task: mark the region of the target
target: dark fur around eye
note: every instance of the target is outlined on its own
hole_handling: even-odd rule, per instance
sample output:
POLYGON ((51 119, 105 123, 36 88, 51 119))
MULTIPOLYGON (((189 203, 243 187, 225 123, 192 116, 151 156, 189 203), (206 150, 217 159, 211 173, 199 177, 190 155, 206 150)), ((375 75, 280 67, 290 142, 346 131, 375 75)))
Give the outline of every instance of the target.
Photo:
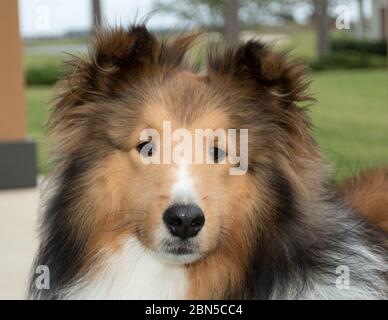
POLYGON ((139 153, 140 154, 144 157, 150 157, 152 156, 155 149, 155 146, 153 142, 147 141, 146 142, 142 142, 138 144, 136 148, 139 153))
POLYGON ((223 160, 226 156, 226 152, 222 149, 218 147, 211 147, 209 150, 210 157, 214 160, 215 163, 217 163, 223 160))

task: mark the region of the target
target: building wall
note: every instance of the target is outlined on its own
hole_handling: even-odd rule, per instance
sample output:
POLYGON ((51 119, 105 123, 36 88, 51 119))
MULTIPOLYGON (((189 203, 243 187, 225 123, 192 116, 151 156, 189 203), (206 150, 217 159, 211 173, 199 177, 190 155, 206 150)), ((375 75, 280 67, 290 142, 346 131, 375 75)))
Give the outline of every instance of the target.
POLYGON ((36 185, 36 163, 35 142, 26 139, 27 132, 26 127, 26 117, 22 58, 22 46, 19 32, 18 11, 18 4, 17 0, 0 0, 0 38, 1 42, 0 59, 0 189, 19 188, 32 187, 36 185))
POLYGON ((24 139, 26 136, 26 120, 25 99, 23 87, 22 49, 21 40, 19 32, 18 9, 18 4, 16 0, 0 0, 0 37, 2 45, 0 52, 0 141, 12 141, 24 139))

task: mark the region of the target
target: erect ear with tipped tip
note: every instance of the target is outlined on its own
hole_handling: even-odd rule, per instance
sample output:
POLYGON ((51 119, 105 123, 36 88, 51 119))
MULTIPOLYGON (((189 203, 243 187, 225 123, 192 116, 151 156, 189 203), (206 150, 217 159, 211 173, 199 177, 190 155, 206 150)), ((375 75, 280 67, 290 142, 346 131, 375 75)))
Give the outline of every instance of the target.
POLYGON ((122 92, 126 92, 129 86, 133 85, 144 74, 152 70, 160 50, 160 45, 154 36, 150 34, 143 25, 126 28, 115 28, 108 30, 101 30, 97 31, 87 57, 77 58, 67 62, 68 71, 63 79, 58 83, 58 94, 52 109, 49 125, 52 132, 60 133, 65 145, 71 145, 73 141, 78 141, 77 134, 85 125, 91 115, 98 112, 98 103, 101 98, 113 98, 122 92))
POLYGON ((311 100, 310 96, 306 92, 309 83, 306 79, 306 68, 304 64, 289 59, 286 53, 273 51, 265 45, 257 41, 251 41, 225 50, 223 54, 211 52, 209 56, 208 65, 209 76, 228 78, 244 87, 249 87, 255 90, 269 90, 274 94, 293 102, 311 100))
POLYGON ((136 66, 141 67, 148 63, 152 63, 158 50, 158 43, 155 37, 149 33, 145 26, 140 25, 138 26, 133 26, 128 29, 118 28, 106 31, 102 31, 97 34, 93 44, 92 54, 98 67, 104 68, 105 65, 114 66, 121 69, 134 69, 136 66))
POLYGON ((115 29, 111 31, 104 31, 97 35, 94 45, 94 50, 93 54, 96 66, 94 67, 103 71, 112 69, 116 72, 122 72, 124 76, 134 78, 151 72, 157 72, 158 67, 176 67, 181 64, 185 54, 196 38, 198 34, 194 33, 180 35, 172 41, 167 42, 159 41, 147 30, 145 26, 141 25, 132 27, 128 30, 122 29, 115 29))
POLYGON ((87 82, 92 86, 92 90, 104 95, 110 95, 116 90, 120 89, 120 84, 126 84, 135 82, 140 77, 148 73, 153 69, 160 51, 160 45, 155 37, 149 33, 145 26, 142 25, 138 26, 133 26, 128 29, 118 28, 97 33, 93 43, 90 55, 90 60, 87 66, 88 72, 84 75, 89 78, 87 82))
POLYGON ((86 119, 91 112, 92 106, 98 106, 100 100, 118 97, 123 93, 128 93, 130 88, 134 88, 143 79, 152 77, 163 76, 172 70, 180 66, 188 49, 195 39, 195 34, 181 35, 173 41, 165 42, 159 41, 148 31, 144 25, 135 25, 128 28, 122 28, 102 29, 97 31, 87 57, 76 58, 66 63, 69 67, 64 77, 58 86, 58 95, 52 110, 52 115, 50 119, 50 127, 54 128, 61 124, 68 124, 70 128, 81 119, 86 119))
POLYGON ((136 83, 137 80, 148 75, 154 75, 161 71, 165 72, 171 68, 177 67, 182 63, 185 53, 196 38, 196 34, 182 35, 178 37, 173 41, 167 42, 159 41, 148 31, 144 25, 138 25, 127 28, 114 28, 110 30, 101 30, 97 32, 87 59, 82 59, 78 58, 69 62, 71 66, 66 78, 69 82, 68 89, 72 94, 74 99, 77 96, 79 101, 90 101, 97 96, 111 96, 120 91, 123 87, 136 83))
POLYGON ((154 36, 149 33, 144 25, 125 28, 115 28, 108 30, 98 30, 92 42, 89 53, 85 58, 77 58, 67 62, 70 67, 61 84, 61 87, 64 93, 63 100, 68 106, 81 104, 86 102, 90 102, 101 96, 108 97, 112 96, 121 89, 123 85, 127 85, 136 81, 141 75, 146 73, 152 69, 160 50, 160 45, 154 36))

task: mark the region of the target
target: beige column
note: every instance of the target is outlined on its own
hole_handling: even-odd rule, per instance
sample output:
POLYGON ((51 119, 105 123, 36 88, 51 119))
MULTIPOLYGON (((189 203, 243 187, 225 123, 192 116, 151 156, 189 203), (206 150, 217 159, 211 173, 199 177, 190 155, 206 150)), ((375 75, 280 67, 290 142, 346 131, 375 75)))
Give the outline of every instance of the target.
POLYGON ((18 9, 18 0, 0 0, 0 38, 2 43, 2 47, 0 51, 0 142, 5 141, 14 141, 26 139, 26 114, 23 77, 22 52, 22 47, 21 38, 19 32, 18 9))
POLYGON ((18 0, 0 0, 0 39, 1 43, 0 58, 0 189, 35 187, 36 183, 36 159, 35 145, 34 141, 26 138, 27 134, 26 125, 26 114, 24 90, 21 37, 19 32, 18 13, 18 0))

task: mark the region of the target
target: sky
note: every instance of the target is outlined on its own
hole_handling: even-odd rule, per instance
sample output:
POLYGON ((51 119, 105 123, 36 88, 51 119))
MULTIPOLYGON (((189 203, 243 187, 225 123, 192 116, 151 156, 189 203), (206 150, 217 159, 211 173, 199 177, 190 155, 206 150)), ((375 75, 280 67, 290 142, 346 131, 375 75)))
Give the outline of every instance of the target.
MULTIPOLYGON (((19 0, 20 28, 23 36, 41 36, 60 35, 67 31, 89 30, 91 20, 90 11, 90 0, 19 0)), ((153 0, 102 0, 102 5, 103 19, 111 24, 123 23, 124 24, 147 15, 152 11, 153 0)), ((154 15, 148 25, 151 27, 171 27, 175 26, 179 23, 174 16, 162 15, 154 15)))
MULTIPOLYGON (((23 37, 49 36, 60 35, 68 31, 89 30, 91 21, 90 12, 90 0, 19 0, 20 26, 23 37)), ((110 24, 115 24, 119 23, 126 24, 134 21, 137 17, 141 19, 151 12, 154 0, 102 0, 103 19, 110 24)), ((174 16, 165 14, 166 15, 154 14, 147 25, 154 28, 166 27, 175 27, 183 24, 177 20, 174 16)), ((348 8, 350 8, 352 19, 357 18, 357 7, 353 5, 348 8)), ((370 0, 366 0, 366 10, 368 13, 369 3, 370 0)), ((298 18, 303 20, 303 12, 298 18)))

